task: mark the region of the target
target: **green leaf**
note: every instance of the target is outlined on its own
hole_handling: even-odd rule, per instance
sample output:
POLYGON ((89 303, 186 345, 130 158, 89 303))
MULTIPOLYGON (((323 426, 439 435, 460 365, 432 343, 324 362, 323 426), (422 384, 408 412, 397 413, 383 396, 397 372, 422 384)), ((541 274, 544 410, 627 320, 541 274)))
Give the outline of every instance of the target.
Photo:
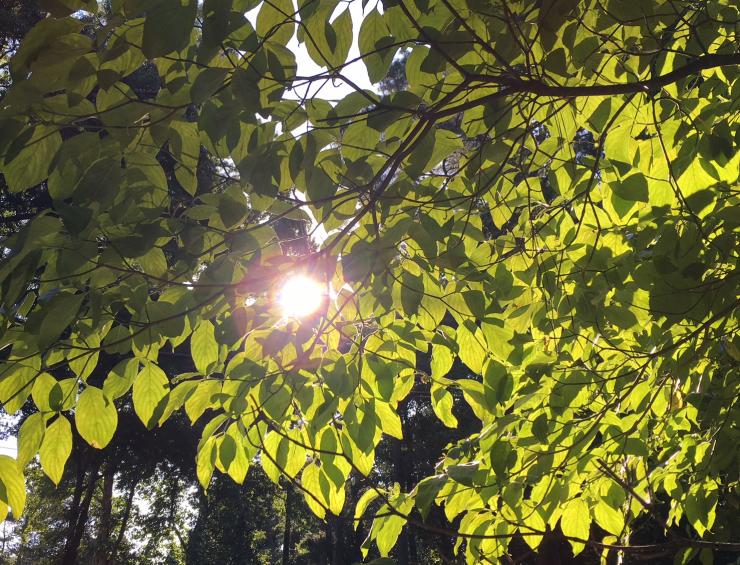
POLYGON ((145 273, 157 277, 164 277, 168 268, 167 261, 164 253, 160 248, 152 247, 145 253, 138 258, 138 262, 145 273))
POLYGON ((191 337, 190 346, 192 359, 198 371, 206 376, 211 372, 218 361, 218 344, 215 337, 213 324, 207 320, 203 320, 194 331, 191 337))
POLYGON ((686 497, 685 504, 686 517, 700 536, 704 536, 705 532, 713 526, 716 515, 716 507, 718 500, 718 495, 715 483, 711 480, 707 480, 703 485, 694 485, 686 497))
POLYGON ((65 465, 71 453, 72 447, 72 433, 70 423, 65 416, 59 415, 46 429, 40 449, 39 453, 41 466, 45 473, 55 484, 59 484, 62 477, 65 465))
POLYGON ((296 24, 293 17, 295 12, 295 8, 292 0, 272 0, 269 2, 264 2, 258 13, 256 23, 256 31, 262 37, 278 43, 285 46, 290 40, 294 33, 296 24))
POLYGON ((228 469, 236 456, 237 448, 237 444, 233 437, 224 434, 221 439, 218 450, 219 452, 219 461, 222 468, 228 469))
POLYGON ((18 462, 10 457, 5 455, 0 455, 0 501, 12 509, 14 519, 18 520, 22 514, 25 505, 26 497, 25 480, 18 462))
POLYGON ((611 183, 611 190, 619 197, 628 201, 632 201, 649 202, 649 194, 648 185, 645 177, 639 173, 634 173, 624 179, 611 183))
POLYGON ((310 201, 318 205, 332 198, 336 193, 338 186, 326 173, 321 167, 316 167, 306 173, 307 177, 306 186, 307 195, 310 201))
POLYGON ((483 374, 483 382, 486 384, 485 389, 486 397, 492 406, 506 402, 510 398, 514 388, 514 381, 508 370, 500 362, 490 359, 486 365, 483 374))
POLYGON ((38 452, 46 429, 45 423, 46 419, 41 413, 35 412, 26 418, 19 431, 17 443, 18 451, 17 457, 19 465, 23 468, 31 461, 38 452))
POLYGON ((447 346, 439 344, 432 344, 432 350, 431 367, 433 379, 439 379, 444 377, 449 373, 454 361, 454 356, 447 346))
POLYGON ((495 357, 504 362, 508 361, 511 354, 515 348, 510 342, 514 336, 514 331, 507 327, 498 325, 491 323, 482 323, 482 330, 487 342, 489 348, 495 357))
POLYGON ((29 319, 29 324, 36 326, 38 323, 39 329, 37 339, 40 349, 44 349, 56 341, 67 327, 74 322, 81 305, 84 299, 84 294, 59 293, 51 299, 42 311, 35 313, 34 317, 29 319))
POLYGON ((222 68, 208 68, 201 71, 196 77, 191 87, 190 94, 194 103, 199 104, 207 100, 223 85, 228 73, 228 69, 222 68))
POLYGON ((0 170, 4 174, 7 185, 11 192, 19 192, 39 184, 48 177, 49 167, 62 142, 57 129, 39 125, 34 128, 32 134, 15 153, 5 154, 5 164, 0 170))
POLYGON ((143 363, 142 368, 136 377, 133 386, 133 397, 134 410, 144 424, 148 427, 152 426, 158 420, 155 416, 155 412, 167 395, 169 391, 169 383, 167 377, 160 367, 148 360, 143 363))
MULTIPOLYGON (((602 101, 598 103, 588 119, 589 123, 593 127, 595 132, 600 133, 602 132, 612 115, 613 107, 616 106, 616 100, 612 97, 604 97, 602 101)), ((593 100, 599 100, 596 98, 588 101, 593 104, 593 100)))
POLYGON ((424 290, 423 279, 420 275, 415 275, 407 271, 403 273, 400 283, 401 285, 401 301, 404 313, 409 317, 418 314, 421 301, 424 295, 424 290))
POLYGON ((387 434, 398 439, 403 439, 403 434, 401 421, 397 413, 392 409, 390 405, 382 402, 375 402, 375 412, 379 420, 382 431, 387 434))
POLYGON ((594 517, 599 526, 610 533, 618 536, 622 535, 625 525, 625 518, 623 513, 613 508, 605 502, 599 501, 594 507, 594 517))
POLYGON ((549 425, 548 418, 546 413, 542 413, 533 420, 532 425, 532 432, 535 438, 542 444, 547 444, 548 437, 549 431, 549 425))
MULTIPOLYGON (((175 177, 188 194, 195 195, 198 184, 197 174, 200 155, 200 147, 199 133, 196 124, 188 122, 177 121, 172 123, 170 130, 170 144, 169 148, 172 155, 178 162, 175 168, 175 177)), ((163 273, 167 271, 167 263, 165 259, 163 273)))
POLYGON ((113 437, 118 421, 118 414, 113 401, 108 398, 101 389, 89 386, 80 394, 75 411, 75 422, 79 435, 93 447, 101 449, 107 445, 113 437))
MULTIPOLYGON (((230 437, 234 443, 234 454, 228 465, 224 464, 230 477, 239 484, 243 483, 249 468, 250 463, 243 445, 243 441, 235 422, 229 428, 225 437, 230 437)), ((223 456, 220 455, 222 459, 223 463, 223 456)))
POLYGON ((189 396, 196 387, 198 383, 191 381, 185 381, 178 384, 168 393, 167 402, 165 408, 163 409, 158 422, 160 426, 171 416, 173 412, 181 408, 189 396))
POLYGON ((377 489, 372 488, 365 491, 361 496, 355 505, 354 520, 354 527, 356 531, 359 526, 361 519, 370 504, 377 499, 380 493, 377 489))
POLYGON ((9 414, 13 414, 22 408, 32 389, 32 384, 39 373, 39 369, 35 363, 24 362, 20 361, 10 361, 0 364, 0 402, 4 411, 9 414))
POLYGON ((472 487, 474 479, 480 466, 479 463, 464 463, 466 464, 451 465, 445 469, 449 477, 455 481, 466 486, 472 487))
POLYGON ((185 403, 185 410, 192 424, 209 408, 214 407, 214 403, 212 397, 221 391, 221 385, 218 381, 212 380, 206 380, 198 383, 196 388, 190 395, 185 403))
POLYGON ((203 45, 212 48, 218 47, 221 42, 228 37, 230 31, 229 26, 231 16, 232 0, 204 0, 202 9, 203 19, 203 37, 202 41, 203 45))
POLYGON ((45 372, 40 374, 35 378, 31 394, 35 404, 39 410, 43 412, 58 411, 62 409, 65 400, 63 391, 58 380, 48 373, 45 372))
POLYGON ((142 51, 147 58, 151 59, 184 49, 189 42, 197 9, 197 4, 195 0, 152 0, 147 7, 146 19, 144 25, 142 45, 142 51))
POLYGON ((486 349, 486 339, 481 329, 467 321, 459 326, 458 325, 456 338, 459 346, 459 358, 464 363, 476 374, 482 374, 483 366, 487 354, 486 349))
POLYGON ((373 525, 373 530, 375 530, 375 539, 379 552, 382 557, 387 557, 397 541, 406 522, 404 518, 395 514, 388 514, 388 509, 385 505, 378 514, 382 514, 385 509, 386 515, 381 518, 376 518, 373 525))
POLYGON ((310 3, 304 5, 301 9, 301 17, 306 29, 299 29, 299 40, 305 42, 309 55, 314 62, 321 67, 336 68, 345 63, 352 41, 353 36, 351 15, 349 9, 344 10, 332 23, 328 22, 338 2, 334 0, 328 0, 314 5, 310 3))
POLYGON ((440 491, 447 482, 447 478, 441 475, 428 477, 419 482, 416 488, 416 494, 414 502, 420 513, 425 520, 431 507, 440 491))
POLYGON ((328 57, 329 66, 335 68, 340 66, 346 61, 353 38, 353 27, 351 13, 348 7, 328 26, 326 27, 328 40, 327 42, 330 49, 330 53, 328 57))
POLYGON ((111 399, 119 398, 127 393, 132 386, 139 370, 139 360, 135 358, 129 358, 121 361, 113 367, 104 382, 103 387, 103 391, 106 396, 111 399))
POLYGON ((304 490, 304 498, 309 508, 321 519, 325 517, 328 504, 328 489, 322 489, 320 468, 314 464, 309 464, 304 469, 301 476, 301 485, 304 490))
POLYGON ((457 428, 458 422, 452 411, 453 405, 453 399, 452 395, 446 388, 434 383, 431 388, 431 398, 433 411, 437 416, 448 428, 457 428))
MULTIPOLYGON (((590 532, 591 519, 589 507, 583 499, 579 498, 575 498, 566 503, 563 509, 560 521, 560 526, 563 533, 566 537, 578 538, 580 540, 589 540, 590 532)), ((572 546, 574 554, 577 555, 585 548, 584 542, 568 539, 572 546)))
POLYGON ((217 455, 216 441, 216 437, 209 437, 203 444, 199 446, 196 459, 196 473, 199 481, 203 489, 207 490, 215 467, 217 455))
POLYGON ((434 129, 432 134, 427 134, 422 138, 421 142, 416 145, 408 160, 406 171, 410 177, 415 178, 422 174, 430 171, 437 166, 454 152, 462 148, 462 141, 458 135, 443 129, 434 129))
POLYGON ((358 39, 360 52, 363 57, 370 81, 376 83, 382 80, 386 76, 396 51, 397 47, 390 48, 394 41, 388 28, 382 16, 376 8, 369 12, 362 21, 358 39))
POLYGON ((306 462, 306 453, 303 447, 297 445, 290 437, 286 437, 278 433, 274 432, 267 435, 263 444, 263 451, 262 462, 263 468, 270 479, 277 484, 281 474, 292 478, 302 469, 306 462))

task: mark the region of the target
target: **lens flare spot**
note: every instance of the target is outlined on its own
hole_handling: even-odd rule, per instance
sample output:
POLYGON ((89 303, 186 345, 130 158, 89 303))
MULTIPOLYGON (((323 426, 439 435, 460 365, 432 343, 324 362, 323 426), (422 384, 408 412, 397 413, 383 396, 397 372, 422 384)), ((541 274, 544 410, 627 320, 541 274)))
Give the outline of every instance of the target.
POLYGON ((324 302, 326 297, 326 291, 325 286, 310 277, 303 275, 295 275, 286 280, 277 295, 277 301, 285 317, 296 318, 302 318, 313 314, 319 310, 324 302))

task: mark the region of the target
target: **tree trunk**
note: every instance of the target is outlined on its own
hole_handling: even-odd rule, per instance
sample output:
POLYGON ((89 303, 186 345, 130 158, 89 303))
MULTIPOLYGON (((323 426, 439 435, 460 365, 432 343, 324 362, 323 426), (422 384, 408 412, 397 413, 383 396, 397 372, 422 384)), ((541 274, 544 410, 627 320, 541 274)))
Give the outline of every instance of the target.
POLYGON ((416 538, 413 531, 409 528, 408 533, 407 531, 408 538, 409 558, 411 563, 415 564, 419 564, 418 552, 417 549, 416 538))
POLYGON ((170 506, 169 504, 170 513, 169 518, 170 526, 178 541, 184 553, 187 551, 187 542, 180 531, 177 524, 176 510, 178 501, 177 499, 179 492, 179 482, 176 477, 172 476, 169 483, 170 491, 169 493, 170 497, 170 506))
POLYGON ((118 532, 115 541, 112 545, 110 553, 110 559, 114 564, 116 561, 116 557, 125 533, 129 520, 136 487, 139 481, 138 477, 130 486, 125 499, 123 514, 118 532))
POLYGON ((76 478, 72 501, 70 507, 68 518, 68 522, 66 539, 70 540, 74 535, 75 530, 79 513, 80 506, 84 490, 84 483, 86 472, 84 455, 78 453, 76 458, 73 453, 75 464, 76 478))
POLYGON ((95 554, 93 560, 94 565, 108 565, 111 561, 112 557, 110 553, 111 544, 112 522, 112 505, 115 467, 109 464, 106 468, 103 478, 101 502, 101 513, 98 526, 97 539, 95 554))
POLYGON ((70 516, 70 530, 65 545, 61 562, 61 565, 76 565, 78 562, 78 553, 79 547, 88 519, 90 503, 99 477, 98 475, 99 465, 95 465, 89 472, 88 481, 83 497, 78 506, 78 511, 76 516, 70 516))
POLYGON ((331 516, 329 519, 333 538, 332 553, 332 565, 345 565, 344 556, 344 549, 343 536, 341 528, 340 517, 331 516))
POLYGON ((198 489, 198 509, 196 521, 194 525, 190 530, 187 543, 187 549, 185 553, 187 563, 199 563, 204 562, 205 555, 203 555, 205 542, 204 539, 204 530, 206 526, 210 510, 208 498, 202 489, 198 489))
MULTIPOLYGON (((405 440, 400 440, 394 439, 392 448, 394 471, 395 478, 403 491, 407 491, 409 484, 409 480, 406 462, 407 454, 403 453, 405 445, 405 440)), ((410 565, 409 544, 409 533, 407 525, 402 531, 398 538, 396 545, 396 560, 398 565, 410 565)), ((406 408, 408 403, 404 402, 399 405, 399 415, 404 430, 409 429, 405 424, 407 419, 406 408)))
POLYGON ((326 557, 326 565, 333 565, 333 554, 332 550, 334 545, 333 538, 331 523, 331 516, 327 516, 325 524, 325 542, 326 550, 323 552, 326 557))
POLYGON ((282 565, 289 565, 290 563, 291 544, 293 503, 293 493, 291 485, 286 485, 285 504, 285 516, 283 537, 282 560, 282 565))

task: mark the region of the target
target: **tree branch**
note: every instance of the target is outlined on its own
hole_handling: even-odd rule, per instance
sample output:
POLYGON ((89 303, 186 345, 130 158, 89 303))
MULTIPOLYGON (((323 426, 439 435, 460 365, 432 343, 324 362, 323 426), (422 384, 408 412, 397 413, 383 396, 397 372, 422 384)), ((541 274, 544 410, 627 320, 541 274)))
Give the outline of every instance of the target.
POLYGON ((500 91, 431 113, 436 118, 446 117, 515 93, 524 93, 557 98, 573 98, 595 96, 611 96, 616 95, 654 92, 665 86, 704 70, 725 66, 740 66, 740 52, 730 54, 713 54, 702 56, 689 63, 670 72, 648 80, 617 84, 599 84, 584 86, 572 86, 550 85, 538 80, 520 79, 508 76, 469 75, 470 80, 502 86, 500 91))

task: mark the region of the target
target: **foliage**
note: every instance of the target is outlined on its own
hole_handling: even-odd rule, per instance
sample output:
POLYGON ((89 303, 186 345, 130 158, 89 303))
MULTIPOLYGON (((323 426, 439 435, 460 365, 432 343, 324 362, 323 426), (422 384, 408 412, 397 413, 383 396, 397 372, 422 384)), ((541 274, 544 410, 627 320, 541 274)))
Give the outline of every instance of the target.
POLYGON ((75 430, 96 449, 115 438, 116 413, 131 397, 136 414, 149 429, 159 427, 181 408, 192 422, 204 422, 196 457, 197 476, 205 489, 217 469, 240 484, 257 461, 272 481, 289 480, 320 519, 343 512, 350 475, 371 477, 382 437, 404 438, 399 408, 414 387, 429 387, 433 411, 447 427, 457 428, 454 403, 467 403, 480 425, 459 435, 432 473, 411 485, 375 482, 358 501, 356 513, 374 517, 365 546, 387 556, 406 527, 432 528, 425 520, 432 508, 443 510, 460 549, 470 563, 496 560, 517 536, 533 548, 558 527, 577 554, 586 547, 631 553, 633 528, 646 520, 656 523, 666 540, 649 548, 656 554, 737 549, 738 341, 737 329, 738 125, 738 9, 731 1, 669 2, 393 0, 368 5, 361 23, 340 2, 205 0, 200 14, 195 0, 114 0, 103 26, 90 30, 73 12, 92 3, 68 0, 47 3, 52 15, 33 26, 11 61, 12 86, 1 102, 0 166, 10 193, 19 194, 43 182, 52 203, 5 240, 0 282, 3 351, 0 402, 12 414, 31 399, 38 411, 20 430, 21 463, 0 457, 1 500, 18 516, 24 505, 22 466, 38 452, 46 475, 59 482, 75 430), (404 89, 386 94, 357 89, 338 102, 297 97, 307 84, 344 80, 354 28, 370 80, 383 80, 398 51, 407 49, 404 89), (275 301, 275 287, 297 271, 325 282, 329 296, 324 311, 309 320, 285 319, 275 301), (314 250, 298 254, 277 228, 284 217, 328 231, 314 250), (324 72, 299 77, 295 52, 286 46, 295 37, 324 72), (135 91, 126 80, 143 68, 158 76, 151 89, 135 91), (204 152, 219 164, 208 177, 201 174, 204 152), (450 371, 455 363, 466 368, 463 378, 450 371))

